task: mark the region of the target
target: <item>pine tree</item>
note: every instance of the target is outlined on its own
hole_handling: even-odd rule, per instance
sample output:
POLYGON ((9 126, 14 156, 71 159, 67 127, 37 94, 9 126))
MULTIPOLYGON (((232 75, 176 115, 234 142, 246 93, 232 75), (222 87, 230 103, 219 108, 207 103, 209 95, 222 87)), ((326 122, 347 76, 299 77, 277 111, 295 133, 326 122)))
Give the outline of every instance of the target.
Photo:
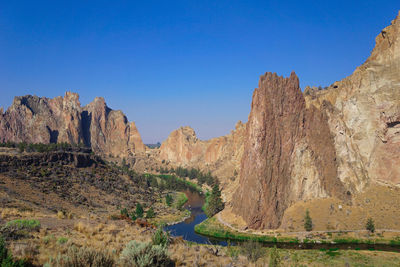
POLYGON ((218 183, 215 183, 212 190, 211 194, 208 199, 208 202, 206 207, 205 212, 208 217, 211 217, 220 211, 224 209, 224 204, 221 197, 221 191, 220 191, 218 183))
POLYGON ((375 227, 374 222, 372 218, 368 218, 366 225, 366 229, 372 233, 374 233, 375 229, 375 227))
POLYGON ((305 218, 304 227, 306 231, 311 231, 312 229, 312 220, 309 214, 309 210, 307 208, 305 218))
POLYGON ((144 211, 142 205, 139 203, 137 203, 136 206, 136 213, 135 211, 137 218, 142 218, 144 213, 144 211))
POLYGON ((155 217, 155 213, 153 207, 150 207, 146 214, 146 218, 154 218, 155 217))

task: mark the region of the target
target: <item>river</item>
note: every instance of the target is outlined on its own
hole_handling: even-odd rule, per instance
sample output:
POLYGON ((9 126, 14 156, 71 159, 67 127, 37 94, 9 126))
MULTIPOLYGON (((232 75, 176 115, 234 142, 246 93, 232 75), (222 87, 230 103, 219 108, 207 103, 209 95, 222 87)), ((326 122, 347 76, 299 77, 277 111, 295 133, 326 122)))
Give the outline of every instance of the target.
MULTIPOLYGON (((207 219, 207 217, 201 208, 204 204, 204 196, 198 193, 187 190, 183 192, 187 195, 188 199, 184 206, 187 209, 191 211, 191 216, 182 222, 165 227, 165 230, 169 231, 172 236, 181 236, 185 240, 201 244, 216 244, 224 246, 227 246, 227 241, 213 238, 197 234, 194 230, 195 225, 196 225, 207 219)), ((296 249, 347 249, 376 250, 400 252, 400 247, 398 246, 383 244, 336 244, 326 243, 322 244, 310 243, 305 244, 303 243, 286 243, 282 242, 276 243, 270 242, 272 243, 263 243, 263 246, 270 247, 276 246, 277 248, 296 249)), ((236 242, 232 241, 231 244, 235 245, 236 242)))
POLYGON ((196 192, 192 192, 188 190, 183 192, 188 196, 188 200, 183 207, 191 211, 191 216, 182 222, 172 225, 165 227, 165 230, 170 231, 172 236, 182 236, 184 240, 185 240, 201 244, 217 244, 225 246, 227 245, 227 242, 197 234, 194 230, 195 225, 196 225, 207 219, 207 217, 201 208, 204 204, 204 196, 196 192))

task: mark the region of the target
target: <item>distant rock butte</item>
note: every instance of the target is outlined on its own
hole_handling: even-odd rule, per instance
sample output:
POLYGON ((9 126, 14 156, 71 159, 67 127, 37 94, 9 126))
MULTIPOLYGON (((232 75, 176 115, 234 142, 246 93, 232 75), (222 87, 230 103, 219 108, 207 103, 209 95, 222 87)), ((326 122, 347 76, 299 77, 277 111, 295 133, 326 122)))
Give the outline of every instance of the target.
POLYGON ((210 171, 215 175, 219 177, 225 182, 224 178, 233 178, 240 168, 240 162, 243 151, 243 138, 245 130, 245 125, 240 120, 236 125, 235 129, 228 135, 211 139, 206 141, 200 140, 197 137, 194 130, 188 126, 179 128, 170 134, 166 141, 163 142, 160 148, 160 160, 166 161, 175 166, 192 167, 200 168, 205 171, 210 171))
POLYGON ((83 143, 92 148, 95 152, 104 154, 123 157, 128 156, 132 156, 137 152, 143 152, 145 148, 138 131, 134 123, 129 123, 125 115, 120 111, 115 111, 108 108, 103 98, 97 97, 85 107, 81 107, 79 100, 79 95, 75 93, 67 92, 64 97, 57 97, 53 99, 28 95, 15 98, 13 103, 4 114, 1 109, 0 116, 0 141, 5 142, 10 141, 17 142, 40 143, 55 143, 65 142, 77 144, 83 143))

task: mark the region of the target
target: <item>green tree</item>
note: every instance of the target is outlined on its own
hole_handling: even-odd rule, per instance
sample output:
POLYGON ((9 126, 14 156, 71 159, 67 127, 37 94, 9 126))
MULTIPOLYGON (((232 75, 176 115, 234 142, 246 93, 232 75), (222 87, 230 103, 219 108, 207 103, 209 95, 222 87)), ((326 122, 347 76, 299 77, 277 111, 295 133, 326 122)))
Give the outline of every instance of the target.
POLYGON ((139 203, 137 203, 136 206, 136 213, 135 211, 137 218, 142 218, 144 214, 144 211, 142 205, 139 203))
POLYGON ((150 207, 146 214, 146 218, 154 218, 155 217, 155 213, 153 207, 150 207))
POLYGON ((313 227, 312 224, 312 220, 309 213, 309 211, 307 208, 306 212, 304 220, 305 220, 304 223, 304 227, 306 231, 311 231, 313 227))
POLYGON ((366 229, 372 233, 374 233, 375 229, 375 227, 374 222, 372 218, 368 218, 366 225, 366 229))
POLYGON ((215 183, 213 187, 212 191, 209 197, 206 205, 205 212, 208 217, 211 217, 220 211, 224 209, 224 204, 221 197, 221 191, 220 191, 218 183, 215 183))
POLYGON ((168 193, 165 198, 166 204, 169 206, 173 205, 172 204, 173 199, 172 198, 168 193))

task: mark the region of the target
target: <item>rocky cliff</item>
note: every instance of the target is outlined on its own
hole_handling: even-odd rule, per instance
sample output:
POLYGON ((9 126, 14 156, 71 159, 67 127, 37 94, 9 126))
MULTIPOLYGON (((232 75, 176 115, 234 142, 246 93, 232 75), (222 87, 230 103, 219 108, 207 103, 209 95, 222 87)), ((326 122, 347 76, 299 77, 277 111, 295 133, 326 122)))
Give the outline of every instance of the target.
MULTIPOLYGON (((246 125, 239 121, 236 125, 234 130, 226 136, 219 137, 204 141, 198 139, 193 129, 187 126, 179 128, 170 134, 166 141, 163 142, 160 149, 159 159, 167 162, 174 166, 195 167, 205 171, 211 171, 213 175, 221 178, 222 186, 225 189, 229 186, 235 185, 235 180, 240 168, 240 162, 243 152, 243 141, 246 125), (231 178, 229 181, 225 178, 231 178)), ((225 190, 229 199, 229 192, 232 190, 225 190)))
POLYGON ((116 156, 130 156, 137 152, 143 152, 145 148, 138 131, 134 123, 129 123, 125 115, 120 111, 115 111, 108 108, 103 98, 96 97, 93 102, 82 108, 79 101, 79 95, 75 93, 67 92, 64 97, 57 97, 53 99, 28 95, 15 98, 13 103, 4 114, 0 109, 0 141, 3 142, 11 141, 16 142, 39 143, 56 143, 64 142, 76 144, 83 143, 90 147, 96 152, 116 156))
POLYGON ((243 140, 245 125, 240 120, 236 125, 235 130, 232 130, 230 134, 204 141, 198 139, 194 130, 188 126, 179 128, 170 134, 166 141, 163 142, 160 148, 160 159, 167 161, 177 166, 190 167, 196 167, 210 170, 216 174, 224 177, 233 176, 240 166, 239 165, 243 149, 243 140))
POLYGON ((330 197, 349 202, 353 195, 364 191, 367 186, 379 182, 383 182, 389 185, 398 185, 400 181, 400 61, 400 21, 399 16, 391 25, 383 30, 376 39, 376 45, 367 61, 350 76, 324 90, 305 89, 304 97, 300 90, 298 79, 293 72, 289 78, 279 77, 275 74, 267 73, 260 78, 259 87, 255 90, 244 141, 244 151, 241 163, 240 185, 233 198, 232 204, 233 212, 241 216, 250 228, 276 228, 280 226, 286 209, 298 201, 330 197))
POLYGON ((271 73, 267 73, 260 78, 258 89, 254 91, 252 103, 244 141, 244 152, 241 162, 240 185, 233 198, 233 211, 242 216, 251 228, 274 228, 278 227, 284 212, 289 205, 301 199, 334 195, 343 196, 344 189, 341 183, 337 178, 334 145, 330 133, 326 115, 313 108, 307 109, 303 95, 299 86, 299 80, 294 72, 287 79, 271 73))

